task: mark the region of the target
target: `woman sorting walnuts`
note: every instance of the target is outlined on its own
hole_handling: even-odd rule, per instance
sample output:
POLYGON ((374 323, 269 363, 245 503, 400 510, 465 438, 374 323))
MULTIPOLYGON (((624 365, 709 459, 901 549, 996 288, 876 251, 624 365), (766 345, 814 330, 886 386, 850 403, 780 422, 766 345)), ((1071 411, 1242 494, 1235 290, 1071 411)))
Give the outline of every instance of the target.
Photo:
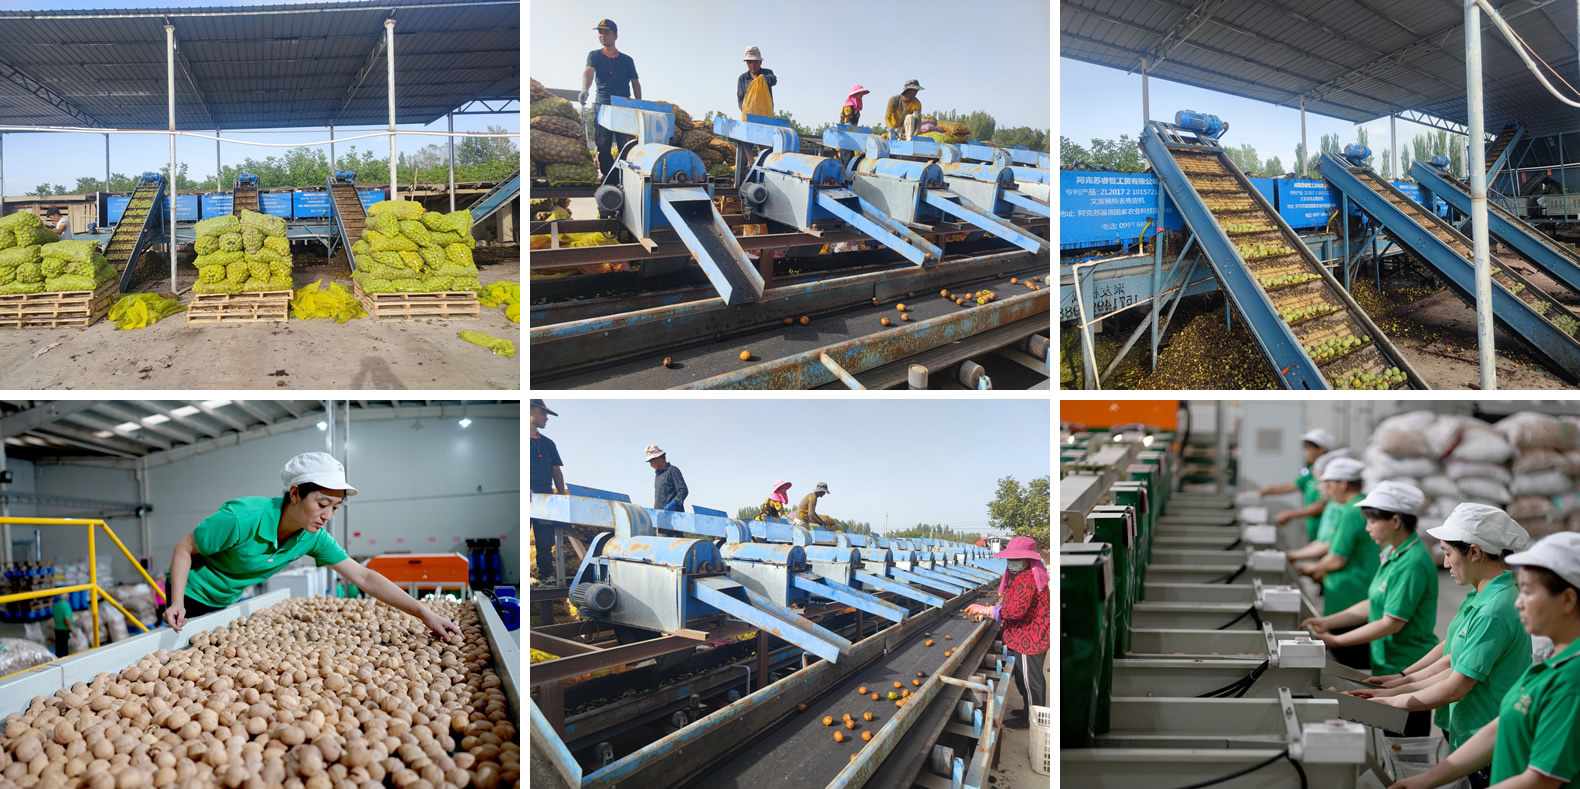
POLYGON ((346 482, 343 466, 326 452, 301 453, 287 462, 280 476, 287 489, 282 497, 248 497, 229 500, 174 547, 169 580, 169 604, 162 621, 179 631, 189 619, 236 604, 247 587, 262 582, 308 554, 322 567, 327 565, 370 596, 420 619, 437 637, 450 641, 460 639, 461 631, 454 623, 430 610, 383 576, 350 559, 325 527, 346 498, 358 492, 346 482))

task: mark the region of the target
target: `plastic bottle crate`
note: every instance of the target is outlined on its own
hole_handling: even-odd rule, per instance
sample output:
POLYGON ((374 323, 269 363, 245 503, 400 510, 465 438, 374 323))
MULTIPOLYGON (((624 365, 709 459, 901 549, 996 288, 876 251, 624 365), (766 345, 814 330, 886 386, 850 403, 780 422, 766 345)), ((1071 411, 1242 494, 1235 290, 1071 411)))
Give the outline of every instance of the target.
POLYGON ((1032 705, 1030 709, 1030 745, 1029 749, 1031 768, 1038 774, 1049 775, 1051 771, 1052 753, 1051 725, 1052 713, 1050 707, 1032 705))

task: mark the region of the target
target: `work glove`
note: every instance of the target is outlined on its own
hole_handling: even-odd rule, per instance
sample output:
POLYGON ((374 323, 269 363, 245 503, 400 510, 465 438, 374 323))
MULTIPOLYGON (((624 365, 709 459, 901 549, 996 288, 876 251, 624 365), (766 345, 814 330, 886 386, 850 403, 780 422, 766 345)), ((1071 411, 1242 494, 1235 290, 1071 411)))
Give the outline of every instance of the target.
POLYGON ((676 501, 671 501, 664 507, 664 511, 673 512, 678 512, 682 511, 682 506, 680 502, 676 501))
POLYGON ((588 89, 584 89, 579 92, 578 97, 578 105, 585 105, 587 99, 588 93, 588 89))

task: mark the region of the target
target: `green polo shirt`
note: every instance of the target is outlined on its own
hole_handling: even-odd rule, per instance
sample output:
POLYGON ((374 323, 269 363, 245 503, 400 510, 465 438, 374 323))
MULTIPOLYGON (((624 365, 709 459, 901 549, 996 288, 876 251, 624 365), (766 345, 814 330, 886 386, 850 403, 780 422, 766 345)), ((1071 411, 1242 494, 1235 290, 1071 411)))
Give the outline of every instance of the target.
POLYGON ((54 622, 54 628, 57 630, 72 630, 72 610, 69 604, 63 599, 57 599, 52 607, 52 611, 54 622))
POLYGON ((320 567, 337 563, 349 557, 325 528, 314 535, 303 529, 281 544, 278 540, 278 528, 283 502, 282 498, 248 497, 227 501, 219 511, 205 519, 193 532, 197 555, 185 587, 185 595, 211 608, 228 606, 239 600, 245 588, 264 581, 304 555, 311 555, 320 567))
POLYGON ((1416 534, 1412 534, 1381 564, 1368 587, 1370 606, 1369 621, 1377 621, 1388 615, 1405 621, 1403 628, 1398 632, 1373 641, 1370 645, 1372 672, 1378 675, 1400 673, 1431 650, 1436 645, 1435 630, 1438 584, 1435 565, 1416 534))
MULTIPOLYGON (((1310 466, 1306 465, 1302 467, 1301 471, 1293 483, 1303 496, 1303 506, 1309 506, 1322 498, 1318 488, 1318 481, 1312 472, 1310 466)), ((1321 521, 1320 516, 1307 516, 1306 521, 1306 529, 1309 540, 1316 540, 1321 521)))
POLYGON ((1546 661, 1531 665, 1502 699, 1490 780, 1495 784, 1514 777, 1531 768, 1562 782, 1571 782, 1580 776, 1580 659, 1580 640, 1546 661))
MULTIPOLYGON (((1451 656, 1452 642, 1455 636, 1463 627, 1468 613, 1477 594, 1475 589, 1471 587, 1448 626, 1444 640, 1444 655, 1451 656)), ((1446 732, 1450 731, 1451 726, 1450 709, 1451 705, 1434 709, 1434 724, 1440 729, 1446 732)), ((1497 695, 1494 699, 1501 699, 1501 695, 1497 695)))
POLYGON ((1498 703, 1531 664, 1532 648, 1530 636, 1520 622, 1514 604, 1517 591, 1513 572, 1504 572, 1487 583, 1480 593, 1469 596, 1452 622, 1445 638, 1445 653, 1451 657, 1451 669, 1477 682, 1463 699, 1445 706, 1447 724, 1438 723, 1450 735, 1452 747, 1456 749, 1487 723, 1498 716, 1498 703))
POLYGON ((1378 546, 1366 532, 1365 519, 1357 503, 1364 498, 1360 493, 1347 502, 1330 501, 1324 511, 1317 540, 1329 542, 1329 551, 1345 558, 1347 562, 1343 568, 1328 574, 1323 578, 1324 615, 1333 615, 1367 599, 1368 587, 1378 568, 1378 546))

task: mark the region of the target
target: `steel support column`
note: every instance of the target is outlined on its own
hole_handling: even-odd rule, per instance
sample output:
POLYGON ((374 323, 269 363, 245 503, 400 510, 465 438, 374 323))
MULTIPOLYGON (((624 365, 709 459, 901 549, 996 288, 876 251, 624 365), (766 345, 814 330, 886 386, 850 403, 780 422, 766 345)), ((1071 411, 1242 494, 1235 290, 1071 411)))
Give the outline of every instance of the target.
POLYGON ((1303 177, 1309 177, 1309 173, 1307 163, 1310 159, 1309 148, 1307 141, 1306 126, 1306 117, 1303 94, 1300 99, 1301 139, 1301 159, 1300 166, 1303 177))
POLYGON ((396 118, 394 47, 394 28, 396 23, 394 19, 386 19, 384 23, 386 31, 387 87, 388 98, 390 199, 398 200, 398 193, 396 118))
POLYGON ((448 141, 448 175, 449 211, 453 213, 456 209, 455 192, 455 157, 454 144, 453 113, 448 113, 447 118, 447 126, 449 134, 448 141))
MULTIPOLYGON (((105 136, 105 192, 111 191, 111 175, 110 152, 110 136, 107 132, 105 136)), ((105 217, 100 217, 100 224, 104 225, 108 224, 105 217)))
POLYGON ((1470 167, 1472 244, 1474 263, 1478 348, 1481 387, 1483 391, 1496 390, 1494 323, 1492 311, 1491 271, 1489 255, 1483 102, 1483 84, 1480 11, 1475 0, 1465 0, 1465 32, 1469 152, 1468 159, 1475 165, 1470 167))
POLYGON ((1397 134, 1396 125, 1397 115, 1391 112, 1390 117, 1390 156, 1392 160, 1392 165, 1390 171, 1394 178, 1401 178, 1402 174, 1397 152, 1397 134))
MULTIPOLYGON (((1141 74, 1143 121, 1143 128, 1150 119, 1149 104, 1148 63, 1146 58, 1141 58, 1141 74)), ((1160 220, 1162 215, 1160 210, 1159 216, 1160 220)))
POLYGON ((168 202, 170 212, 169 237, 170 292, 177 293, 176 232, 177 223, 175 218, 177 192, 176 127, 174 110, 175 104, 174 87, 175 83, 174 26, 164 25, 167 36, 167 60, 169 139, 170 160, 168 202))
POLYGON ((216 190, 223 191, 222 180, 222 168, 221 145, 219 138, 223 130, 216 129, 216 190))
POLYGON ((337 169, 337 162, 335 154, 335 135, 334 124, 329 125, 330 171, 337 169))
MULTIPOLYGON (((1152 296, 1154 301, 1152 307, 1153 316, 1151 332, 1151 369, 1155 372, 1157 364, 1157 356, 1160 336, 1158 311, 1160 307, 1159 296, 1161 292, 1162 237, 1162 224, 1164 215, 1165 193, 1160 181, 1158 186, 1157 203, 1157 218, 1154 242, 1152 296)), ((1145 70, 1143 70, 1143 85, 1145 86, 1145 70)))

